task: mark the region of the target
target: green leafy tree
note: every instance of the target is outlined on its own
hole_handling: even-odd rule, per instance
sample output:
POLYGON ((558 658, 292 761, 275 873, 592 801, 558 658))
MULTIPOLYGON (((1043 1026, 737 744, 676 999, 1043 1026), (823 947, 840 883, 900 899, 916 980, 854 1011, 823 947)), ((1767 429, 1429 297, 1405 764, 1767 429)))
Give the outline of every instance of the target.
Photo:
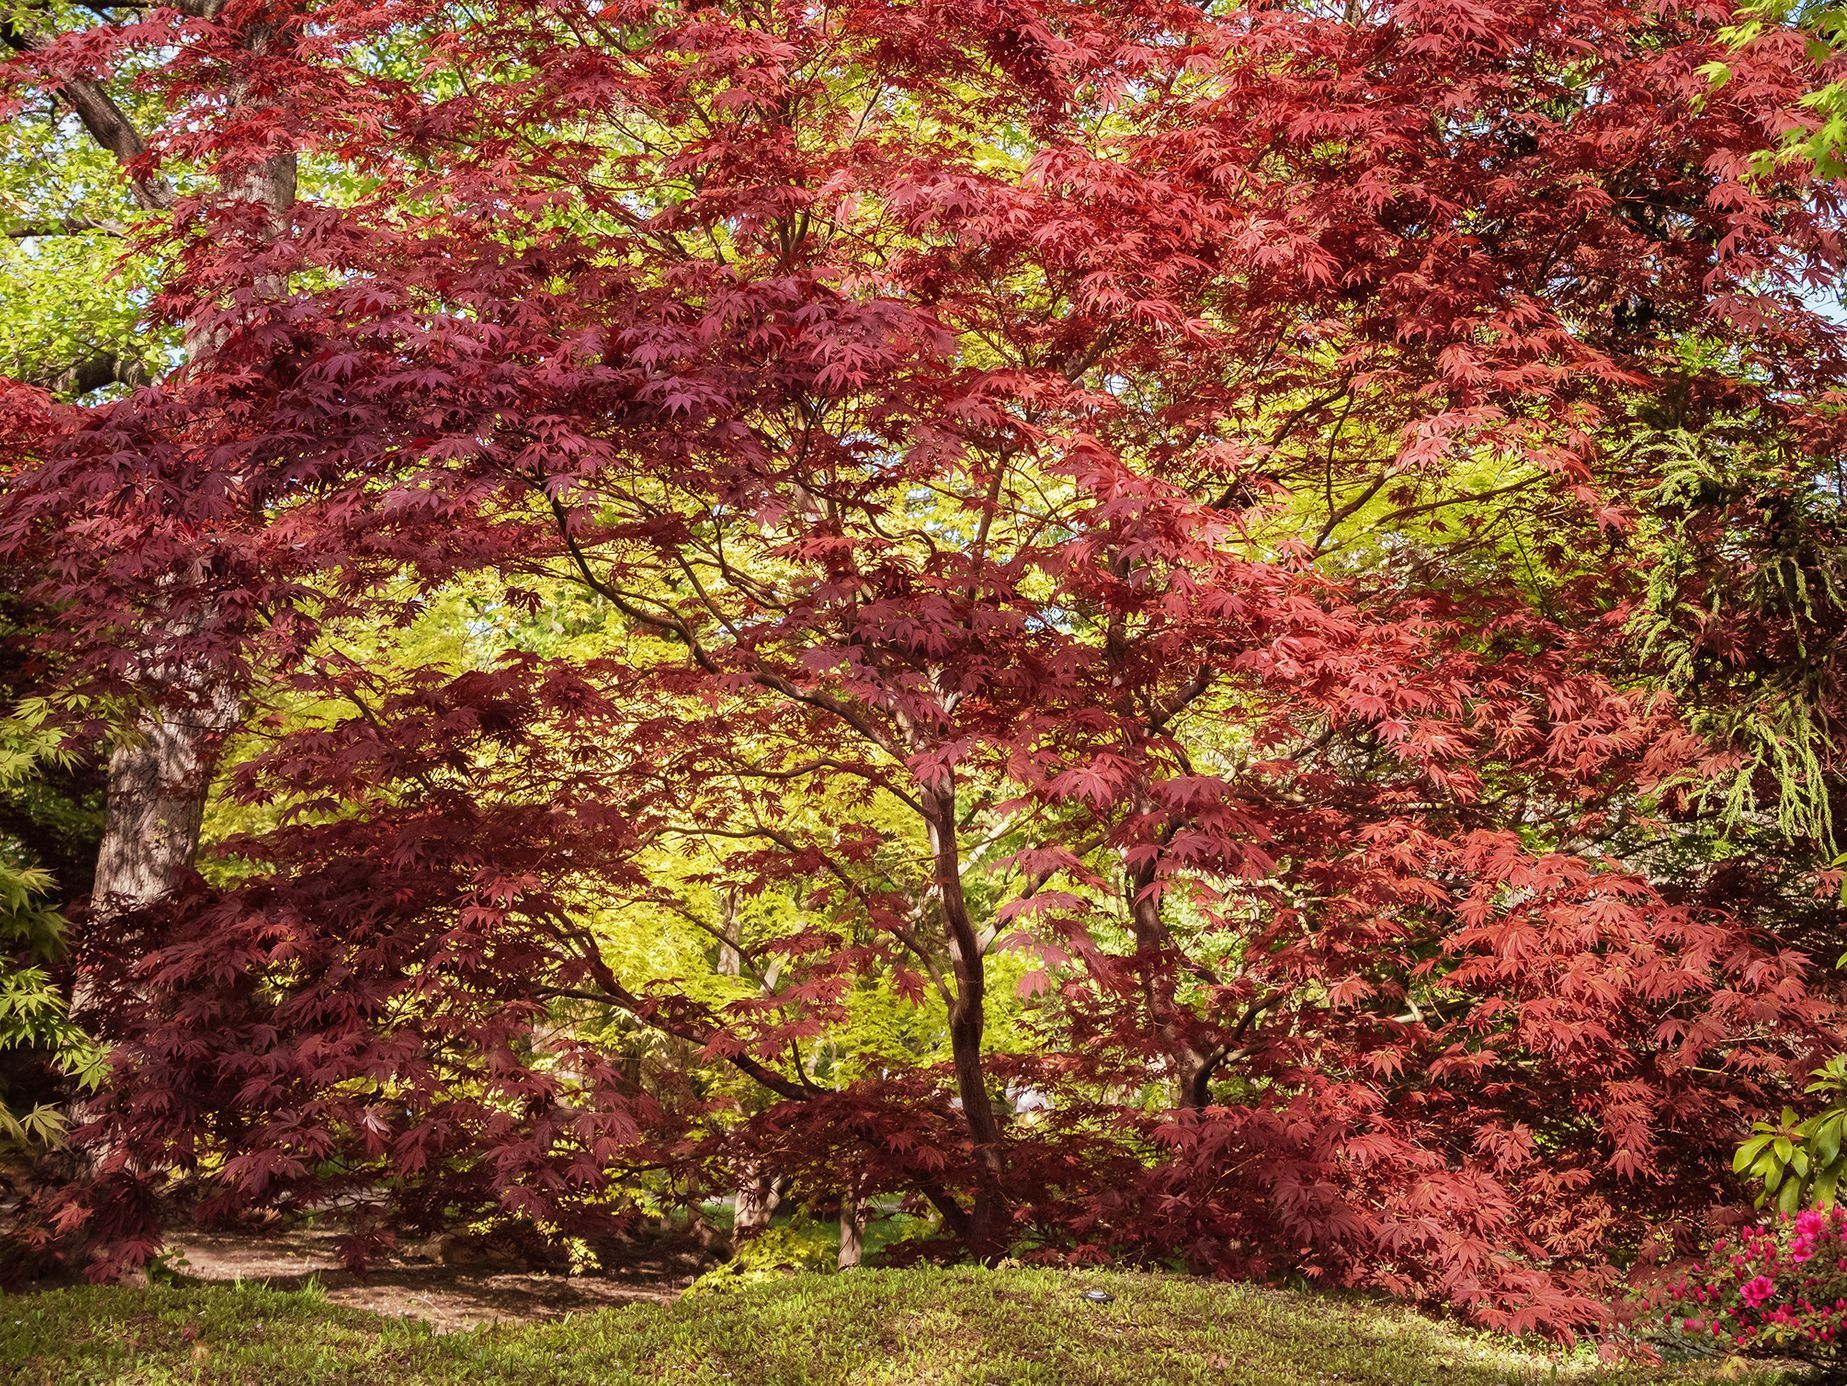
MULTIPOLYGON (((1726 33, 1735 48, 1797 34, 1803 36, 1823 78, 1805 100, 1812 120, 1805 128, 1791 129, 1780 149, 1765 151, 1764 164, 1767 170, 1779 157, 1809 160, 1824 176, 1839 177, 1847 168, 1847 78, 1841 77, 1839 59, 1847 49, 1847 8, 1833 0, 1758 0, 1741 8, 1742 19, 1726 33)), ((1706 68, 1707 76, 1722 84, 1732 73, 1728 63, 1717 59, 1706 68)))

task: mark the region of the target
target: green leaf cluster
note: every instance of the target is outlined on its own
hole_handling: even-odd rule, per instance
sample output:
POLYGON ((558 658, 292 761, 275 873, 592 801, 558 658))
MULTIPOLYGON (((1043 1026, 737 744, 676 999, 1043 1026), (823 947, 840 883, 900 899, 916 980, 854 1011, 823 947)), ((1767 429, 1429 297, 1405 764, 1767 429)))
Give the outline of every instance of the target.
MULTIPOLYGON (((1820 84, 1802 99, 1812 118, 1809 128, 1790 130, 1778 148, 1764 151, 1758 161, 1758 174, 1768 177, 1779 162, 1793 160, 1809 163, 1820 177, 1837 178, 1847 172, 1847 80, 1833 80, 1820 84)), ((1847 8, 1830 0, 1760 0, 1740 6, 1740 20, 1724 32, 1734 49, 1742 49, 1774 29, 1794 27, 1806 33, 1811 57, 1818 65, 1827 62, 1847 48, 1847 8)), ((1731 65, 1717 59, 1700 70, 1717 87, 1731 77, 1731 65)))
POLYGON ((1835 1202, 1844 1164, 1842 1157, 1843 1137, 1847 1132, 1847 1056, 1836 1056, 1815 1073, 1805 1091, 1828 1098, 1825 1108, 1802 1120, 1786 1105, 1776 1122, 1758 1121, 1734 1157, 1733 1170, 1762 1186, 1756 1198, 1756 1207, 1772 1206, 1787 1215, 1806 1205, 1828 1210, 1835 1202))
MULTIPOLYGON (((0 1054, 33 1053, 85 1089, 100 1080, 105 1056, 70 1019, 67 1001, 51 970, 63 948, 64 922, 48 902, 54 883, 48 871, 29 860, 21 844, 0 831, 0 1054)), ((68 763, 71 754, 60 737, 45 727, 42 709, 29 704, 0 721, 0 797, 20 794, 46 764, 68 763)), ((37 1148, 58 1144, 66 1128, 68 1117, 53 1101, 19 1099, 7 1089, 11 1066, 0 1064, 0 1144, 37 1148)))

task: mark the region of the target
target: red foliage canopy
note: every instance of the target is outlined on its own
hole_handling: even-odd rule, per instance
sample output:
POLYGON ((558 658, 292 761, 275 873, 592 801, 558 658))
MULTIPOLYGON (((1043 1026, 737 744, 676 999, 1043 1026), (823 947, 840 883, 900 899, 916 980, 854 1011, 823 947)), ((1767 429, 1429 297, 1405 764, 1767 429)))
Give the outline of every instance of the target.
POLYGON ((489 1206, 569 1230, 609 1216, 612 1190, 650 1170, 690 1194, 726 1163, 916 1194, 979 1256, 1029 1237, 1065 1256, 1172 1255, 1231 1273, 1287 1270, 1450 1300, 1512 1327, 1594 1322, 1613 1257, 1723 1198, 1723 1153, 1744 1122, 1829 1044, 1833 988, 1766 901, 1703 876, 1685 784, 1725 762, 1685 727, 1633 637, 1650 465, 1623 444, 1649 429, 1737 427, 1824 454, 1847 336, 1809 297, 1843 270, 1839 193, 1792 166, 1749 177, 1816 79, 1798 39, 1773 33, 1706 75, 1728 8, 1594 0, 1200 7, 1157 0, 675 5, 636 0, 485 4, 463 28, 426 0, 233 1, 82 30, 13 63, 16 84, 51 83, 143 53, 172 115, 135 168, 177 170, 159 312, 205 345, 169 380, 87 409, 23 399, 6 435, 5 560, 61 618, 37 651, 60 686, 172 705, 205 682, 345 708, 328 726, 271 732, 230 780, 236 799, 291 806, 274 828, 223 847, 246 871, 92 923, 81 950, 119 1065, 92 1127, 108 1178, 65 1197, 60 1226, 91 1235, 105 1271, 151 1248, 118 1192, 181 1170, 224 1212, 390 1186, 383 1228, 489 1206), (624 904, 686 905, 651 853, 722 842, 698 890, 796 894, 801 922, 748 947, 761 995, 723 1007, 624 976, 592 920, 624 904), (503 624, 574 583, 627 633, 591 657, 517 639, 492 667, 378 672, 332 655, 322 636, 355 618, 394 622, 458 577, 490 585, 503 624), (951 1055, 830 1083, 801 1057, 877 978, 939 1010, 951 1055), (1036 951, 1024 1053, 984 1042, 988 972, 1003 949, 1036 951), (326 183, 275 226, 235 191, 238 172, 291 149, 326 183))

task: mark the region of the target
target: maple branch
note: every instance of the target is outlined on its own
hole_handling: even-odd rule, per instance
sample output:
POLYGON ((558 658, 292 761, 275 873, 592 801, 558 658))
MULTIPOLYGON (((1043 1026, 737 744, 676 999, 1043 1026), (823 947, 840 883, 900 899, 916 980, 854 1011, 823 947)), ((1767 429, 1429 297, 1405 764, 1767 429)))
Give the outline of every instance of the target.
POLYGON ((969 579, 966 589, 971 599, 977 595, 981 575, 986 568, 992 523, 999 509, 999 500, 1008 472, 1013 449, 1011 442, 1003 442, 996 452, 994 462, 994 473, 985 494, 969 567, 969 579))
MULTIPOLYGON (((542 987, 547 994, 605 1004, 614 1004, 647 1025, 669 1035, 706 1047, 711 1035, 701 1036, 691 1028, 665 1019, 620 983, 598 954, 585 947, 584 931, 558 911, 547 912, 579 942, 579 954, 595 975, 604 992, 590 992, 578 988, 542 987)), ((807 1101, 818 1091, 807 1074, 791 1040, 791 1054, 803 1085, 794 1085, 745 1054, 726 1054, 728 1062, 769 1090, 791 1100, 807 1101)), ((961 1239, 968 1242, 973 1229, 969 1214, 935 1180, 917 1179, 917 1189, 941 1213, 945 1225, 961 1239)), ((929 968, 941 988, 942 982, 932 963, 929 968)))
POLYGON ((683 920, 736 952, 740 965, 767 995, 773 991, 774 981, 757 963, 757 950, 746 946, 741 939, 732 937, 700 918, 682 902, 656 897, 646 902, 666 908, 683 920))
POLYGON ((1331 509, 1316 537, 1313 546, 1316 552, 1323 552, 1335 529, 1371 501, 1399 472, 1389 466, 1377 474, 1360 490, 1359 494, 1349 501, 1331 509))
MULTIPOLYGON (((625 999, 615 994, 540 983, 533 987, 538 994, 559 998, 581 1000, 601 1005, 612 1005, 661 1033, 703 1047, 710 1042, 711 1035, 701 1036, 690 1027, 679 1026, 649 1012, 638 998, 625 999)), ((797 1086, 745 1054, 726 1054, 726 1061, 767 1089, 788 1100, 807 1101, 815 1095, 815 1090, 797 1086)))
POLYGON ((70 216, 51 220, 25 223, 7 229, 4 233, 7 239, 21 240, 97 234, 118 237, 128 235, 128 227, 121 222, 76 216, 70 216))
POLYGON ((922 963, 941 997, 947 1002, 953 997, 947 979, 930 953, 910 930, 890 919, 890 910, 880 910, 862 885, 830 854, 818 847, 804 848, 780 830, 761 825, 748 829, 729 829, 707 828, 682 830, 689 836, 701 835, 743 840, 760 838, 778 845, 794 857, 813 852, 830 874, 840 881, 866 913, 869 925, 890 933, 908 948, 922 963))
POLYGON ((76 397, 116 383, 138 388, 151 382, 151 372, 142 360, 104 350, 95 352, 54 371, 42 373, 30 381, 54 393, 76 397))
POLYGON ((1216 672, 1210 662, 1202 662, 1188 682, 1155 707, 1148 720, 1149 731, 1160 734, 1173 719, 1204 695, 1210 689, 1216 672))
POLYGON ((921 803, 916 797, 874 767, 848 764, 830 757, 820 757, 800 765, 779 770, 750 767, 730 767, 724 772, 741 779, 791 780, 804 778, 825 769, 852 776, 890 794, 917 812, 922 813, 921 803))
POLYGON ((786 612, 789 604, 777 598, 773 588, 732 565, 723 552, 723 525, 715 525, 713 543, 702 546, 707 561, 725 581, 744 592, 750 600, 760 606, 786 612))
MULTIPOLYGON (((1326 393, 1311 399, 1288 414, 1267 441, 1267 452, 1274 452, 1295 428, 1312 412, 1333 403, 1348 394, 1352 378, 1348 376, 1326 393)), ((1244 488, 1242 482, 1234 481, 1221 491, 1218 497, 1206 503, 1210 509, 1227 509, 1238 499, 1244 488)))
POLYGON ((1382 528, 1412 517, 1455 506, 1477 504, 1530 489, 1544 481, 1543 475, 1536 473, 1520 480, 1479 492, 1474 492, 1403 506, 1380 517, 1379 524, 1382 528))
MULTIPOLYGON (((148 210, 169 210, 175 202, 175 192, 161 175, 136 175, 130 167, 146 155, 146 144, 138 130, 97 79, 75 76, 55 77, 56 89, 99 145, 112 155, 128 175, 130 187, 137 201, 148 210)), ((9 20, 0 19, 0 42, 24 55, 43 52, 51 42, 40 36, 26 33, 9 20)))
MULTIPOLYGON (((925 816, 932 852, 935 891, 956 985, 948 1016, 952 1058, 964 1117, 986 1177, 986 1187, 978 1192, 971 1236, 983 1243, 994 1234, 991 1219, 998 1214, 1004 1166, 1001 1150, 1002 1137, 987 1087, 981 1050, 985 1028, 985 964, 961 883, 961 861, 957 835, 954 774, 946 768, 924 791, 927 811, 925 816)), ((984 1245, 972 1248, 984 1256, 992 1249, 984 1245)))
POLYGON ((1216 1070, 1229 1059, 1242 1056, 1247 1052, 1242 1046, 1243 1040, 1256 1020, 1264 1013, 1286 999, 1289 993, 1281 988, 1266 998, 1252 1003, 1243 1013, 1227 1039, 1208 1053, 1194 1079, 1194 1106, 1203 1107, 1209 1094, 1209 1082, 1216 1070))
MULTIPOLYGON (((568 511, 539 481, 538 486, 544 493, 556 520, 561 539, 584 582, 630 618, 659 630, 670 632, 686 644, 695 663, 708 673, 721 674, 721 666, 683 617, 671 612, 652 612, 638 605, 632 597, 596 576, 584 551, 569 528, 568 511)), ((828 695, 799 689, 792 681, 753 657, 743 672, 750 681, 767 690, 778 692, 788 699, 827 713, 846 723, 875 746, 898 759, 903 759, 895 739, 856 709, 828 695)))
MULTIPOLYGON (((142 13, 159 8, 171 8, 195 18, 216 18, 226 0, 78 0, 79 7, 106 19, 118 11, 142 13)), ((42 4, 32 8, 45 8, 42 4)))
MULTIPOLYGON (((539 989, 550 994, 614 1005, 650 1027, 676 1038, 708 1048, 718 1031, 716 1026, 702 1034, 694 1025, 668 1017, 624 986, 601 956, 588 932, 556 907, 540 907, 534 911, 534 920, 550 920, 555 937, 574 949, 580 961, 588 967, 602 993, 542 984, 539 989)), ((769 1090, 789 1100, 807 1100, 815 1091, 812 1086, 794 1084, 744 1053, 726 1054, 728 1062, 769 1090)))
POLYGON ((945 1225, 965 1244, 971 1240, 973 1225, 968 1213, 934 1180, 919 1180, 916 1187, 941 1214, 945 1225))
POLYGON ((742 637, 735 625, 718 606, 699 577, 697 571, 677 545, 676 545, 671 552, 671 556, 677 566, 686 577, 694 592, 713 620, 717 621, 731 638, 734 646, 742 643, 742 637))

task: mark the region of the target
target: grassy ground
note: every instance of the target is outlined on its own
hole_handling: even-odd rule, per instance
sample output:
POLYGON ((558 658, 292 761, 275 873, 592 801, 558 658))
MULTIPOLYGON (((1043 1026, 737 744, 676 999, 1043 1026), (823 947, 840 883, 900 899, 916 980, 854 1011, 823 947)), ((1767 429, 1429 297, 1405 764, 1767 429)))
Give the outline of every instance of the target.
POLYGON ((0 1299, 0 1380, 16 1383, 241 1383, 307 1386, 311 1383, 572 1383, 773 1386, 947 1386, 951 1383, 997 1383, 1286 1386, 1323 1382, 1363 1386, 1487 1386, 1491 1383, 1656 1383, 1716 1380, 1714 1372, 1606 1370, 1526 1352, 1397 1310, 1165 1276, 1013 1270, 866 1270, 844 1275, 800 1275, 687 1297, 668 1305, 637 1304, 548 1323, 439 1335, 424 1327, 330 1306, 312 1291, 286 1293, 247 1287, 71 1290, 0 1299), (1089 1303, 1083 1291, 1102 1289, 1115 1297, 1106 1304, 1089 1303))

